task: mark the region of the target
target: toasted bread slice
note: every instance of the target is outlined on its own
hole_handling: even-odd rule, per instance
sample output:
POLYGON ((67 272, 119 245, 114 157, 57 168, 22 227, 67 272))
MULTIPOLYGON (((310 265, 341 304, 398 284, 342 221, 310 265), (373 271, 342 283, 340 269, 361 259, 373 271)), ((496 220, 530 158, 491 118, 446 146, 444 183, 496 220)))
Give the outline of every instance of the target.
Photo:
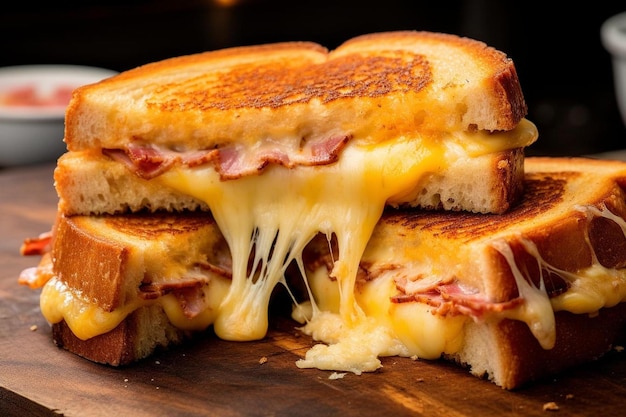
POLYGON ((128 364, 151 355, 156 350, 180 343, 212 325, 216 309, 230 284, 231 262, 229 250, 209 212, 189 212, 173 214, 160 212, 131 214, 112 216, 59 216, 53 229, 51 251, 43 257, 38 269, 43 278, 27 284, 42 286, 41 305, 43 314, 52 323, 54 343, 91 361, 115 366, 128 364))
POLYGON ((248 147, 268 138, 280 142, 293 142, 293 149, 300 148, 302 141, 342 134, 371 143, 419 132, 486 131, 508 131, 516 127, 527 111, 513 62, 502 53, 478 41, 447 34, 408 31, 373 34, 352 39, 332 52, 315 43, 295 42, 233 48, 174 58, 142 66, 98 83, 77 89, 67 110, 65 140, 70 151, 90 149, 126 149, 130 143, 142 143, 177 151, 215 149, 233 143, 248 147))
MULTIPOLYGON (((531 380, 562 370, 571 365, 596 358, 611 349, 626 324, 626 185, 626 163, 575 158, 526 158, 525 196, 519 205, 502 215, 401 210, 388 210, 379 222, 363 256, 355 295, 366 314, 391 327, 409 350, 407 354, 429 359, 443 356, 468 366, 475 375, 485 375, 503 388, 516 388, 531 380)), ((313 292, 324 310, 337 311, 337 288, 327 283, 332 262, 326 237, 322 237, 310 246, 305 258, 311 272, 313 292)))
MULTIPOLYGON (((130 174, 125 166, 103 155, 93 155, 89 152, 69 152, 59 159, 54 174, 56 190, 59 196, 59 211, 67 215, 84 214, 106 214, 134 212, 143 210, 177 212, 188 210, 209 211, 209 205, 206 201, 171 187, 165 186, 160 182, 130 174)), ((473 158, 456 158, 444 169, 426 172, 411 191, 389 202, 390 205, 399 205, 431 209, 460 210, 497 213, 505 212, 520 199, 523 189, 524 151, 522 147, 473 158)))
MULTIPOLYGON (((454 265, 444 269, 438 278, 447 281, 453 277, 474 288, 494 302, 507 301, 518 295, 518 284, 512 272, 503 272, 508 266, 492 243, 502 241, 511 246, 516 255, 528 250, 518 242, 527 240, 537 245, 543 262, 553 267, 573 273, 581 269, 590 267, 597 261, 610 268, 622 268, 626 266, 626 246, 619 219, 626 218, 626 201, 623 188, 626 175, 626 163, 575 158, 546 158, 530 157, 526 159, 525 190, 523 199, 510 211, 501 215, 418 211, 414 210, 389 210, 379 222, 362 258, 364 264, 377 264, 381 262, 380 250, 394 246, 408 249, 395 254, 399 259, 391 264, 413 269, 416 279, 422 274, 429 275, 434 262, 443 265, 454 265), (595 211, 610 211, 619 223, 596 220, 601 215, 595 211)), ((538 272, 529 267, 535 283, 539 282, 538 272)), ((560 287, 556 284, 547 286, 556 291, 560 287)), ((533 263, 537 260, 533 257, 525 262, 533 263)), ((556 277, 552 274, 544 280, 556 277)))
POLYGON ((193 196, 168 187, 164 187, 160 182, 142 178, 129 172, 126 167, 101 154, 94 155, 89 152, 69 152, 60 157, 54 172, 55 187, 59 196, 58 208, 60 213, 67 215, 111 214, 144 211, 156 212, 209 211, 208 203, 193 196))
MULTIPOLYGON (((221 193, 216 184, 257 176, 265 178, 274 167, 309 176, 306 182, 328 182, 327 176, 346 178, 346 187, 355 188, 376 204, 384 203, 444 209, 502 213, 515 203, 521 191, 524 149, 538 138, 536 127, 524 117, 527 110, 513 63, 505 54, 477 41, 446 34, 423 32, 388 32, 354 38, 332 52, 312 43, 289 43, 235 48, 175 58, 143 66, 75 91, 67 111, 65 139, 70 152, 60 161, 56 176, 61 211, 66 214, 100 214, 142 209, 155 210, 202 209, 217 212, 210 194, 221 193), (360 178, 368 178, 368 183, 351 183, 360 178), (95 187, 86 179, 94 176, 95 187)), ((267 179, 255 187, 273 188, 278 185, 267 179)), ((337 192, 326 185, 329 194, 337 192)))

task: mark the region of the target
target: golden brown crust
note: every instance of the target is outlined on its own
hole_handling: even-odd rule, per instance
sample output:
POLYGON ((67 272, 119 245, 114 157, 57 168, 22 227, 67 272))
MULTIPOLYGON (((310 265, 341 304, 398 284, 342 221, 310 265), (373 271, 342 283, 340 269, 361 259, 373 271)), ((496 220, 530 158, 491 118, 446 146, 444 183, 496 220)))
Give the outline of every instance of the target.
POLYGON ((53 342, 58 346, 91 361, 116 366, 127 365, 152 355, 158 348, 166 348, 181 343, 191 334, 176 328, 170 324, 165 314, 159 306, 141 308, 132 313, 111 331, 86 340, 82 340, 75 336, 64 320, 52 325, 53 342))
POLYGON ((86 298, 106 311, 111 311, 121 304, 126 281, 134 280, 127 268, 129 256, 128 248, 117 242, 110 242, 98 239, 88 230, 84 230, 76 225, 71 219, 64 216, 58 216, 54 231, 54 243, 52 248, 53 268, 56 275, 71 288, 81 292, 86 298))
POLYGON ((444 33, 430 32, 397 31, 393 32, 362 35, 347 41, 338 49, 349 49, 356 45, 362 44, 367 48, 368 44, 376 45, 383 43, 390 44, 409 45, 417 41, 421 43, 435 45, 442 43, 448 43, 463 51, 486 67, 494 70, 493 78, 485 80, 483 95, 492 96, 501 112, 496 118, 493 124, 488 126, 469 121, 474 116, 470 110, 466 117, 469 125, 476 124, 477 129, 496 130, 511 130, 527 112, 527 108, 516 71, 512 61, 501 51, 495 49, 482 42, 472 39, 444 33))
POLYGON ((317 44, 298 42, 235 48, 175 58, 143 66, 95 84, 77 89, 67 110, 65 140, 72 151, 93 148, 123 148, 131 142, 148 143, 179 149, 211 149, 233 142, 249 144, 264 138, 283 141, 299 140, 303 137, 325 137, 336 130, 351 135, 358 141, 380 141, 394 135, 409 135, 414 131, 435 132, 450 130, 511 130, 525 115, 527 110, 513 62, 502 53, 480 42, 451 35, 409 31, 380 33, 353 39, 331 52, 317 44))
POLYGON ((472 374, 487 378, 505 389, 518 389, 534 381, 550 376, 554 376, 568 368, 598 359, 609 351, 625 341, 623 331, 626 324, 626 302, 614 307, 601 309, 597 315, 575 314, 561 311, 555 314, 557 334, 555 346, 551 349, 543 349, 523 321, 505 320, 497 324, 475 324, 466 331, 482 336, 465 343, 463 350, 455 355, 447 355, 448 359, 469 367, 472 374))
MULTIPOLYGON (((519 201, 523 192, 524 168, 524 148, 517 148, 475 158, 460 158, 456 160, 452 160, 447 168, 436 174, 426 175, 415 188, 414 194, 404 195, 400 206, 452 211, 463 211, 479 213, 503 213, 507 211, 519 201)), ((391 205, 396 205, 394 201, 390 201, 391 205)))
POLYGON ((96 305, 106 311, 112 311, 125 303, 129 299, 135 299, 140 291, 140 286, 179 279, 177 275, 186 271, 172 270, 172 254, 182 250, 186 254, 184 267, 191 271, 200 262, 217 264, 222 248, 222 238, 209 212, 187 212, 174 215, 163 213, 109 216, 59 216, 53 231, 54 237, 52 248, 53 269, 57 277, 70 288, 79 293, 84 300, 96 305))
MULTIPOLYGON (((522 242, 529 241, 536 245, 544 261, 553 267, 572 272, 593 265, 593 254, 609 268, 626 264, 626 253, 614 250, 626 246, 626 239, 620 227, 612 221, 605 221, 591 217, 577 206, 607 207, 616 215, 626 219, 626 193, 622 187, 626 182, 626 163, 607 161, 601 162, 589 159, 551 158, 530 158, 525 160, 526 173, 524 195, 519 204, 503 214, 487 214, 415 211, 390 211, 384 215, 374 232, 370 245, 376 245, 364 254, 364 262, 375 266, 378 259, 368 259, 369 253, 377 254, 375 247, 395 246, 408 249, 396 251, 395 264, 410 264, 412 259, 399 257, 405 253, 410 254, 420 249, 440 263, 460 266, 456 269, 448 268, 447 273, 468 284, 472 284, 494 302, 504 302, 518 296, 516 279, 504 256, 491 243, 504 238, 513 251, 516 263, 529 273, 535 284, 540 283, 536 257, 528 253, 522 242), (449 251, 450 245, 459 246, 459 251, 449 251), (587 233, 594 239, 587 240, 587 233)), ((554 292, 564 284, 555 282, 554 292)), ((552 273, 547 278, 556 278, 552 273)))
MULTIPOLYGON (((54 173, 56 190, 59 196, 59 211, 65 215, 115 213, 162 210, 173 212, 209 210, 206 203, 167 187, 162 186, 157 181, 143 179, 129 172, 126 167, 102 155, 85 152, 70 152, 60 158, 54 173)), ((390 201, 391 206, 400 204, 416 207, 499 213, 505 212, 519 200, 523 188, 524 156, 523 147, 472 158, 459 158, 451 161, 448 167, 435 175, 426 175, 420 183, 416 184, 415 193, 408 193, 402 196, 402 201, 390 201)))

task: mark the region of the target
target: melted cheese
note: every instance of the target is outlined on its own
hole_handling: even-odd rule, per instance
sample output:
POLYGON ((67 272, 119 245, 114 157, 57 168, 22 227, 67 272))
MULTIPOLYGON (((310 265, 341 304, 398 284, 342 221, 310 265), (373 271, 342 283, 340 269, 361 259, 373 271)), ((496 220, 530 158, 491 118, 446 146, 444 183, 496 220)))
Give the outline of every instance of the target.
MULTIPOLYGON (((572 272, 565 271, 548 264, 541 256, 535 244, 528 240, 521 237, 519 239, 528 254, 532 255, 537 261, 541 275, 539 289, 529 283, 515 263, 510 247, 502 242, 494 242, 494 247, 500 251, 506 259, 514 275, 520 295, 525 301, 521 307, 508 312, 504 316, 515 319, 525 321, 543 348, 548 349, 553 348, 556 337, 556 331, 554 319, 554 311, 566 311, 576 314, 588 314, 592 315, 602 308, 614 306, 621 302, 626 301, 626 269, 607 268, 599 263, 587 234, 586 241, 592 252, 592 264, 588 267, 572 272), (569 281, 569 287, 567 291, 553 298, 548 298, 544 285, 543 274, 552 272, 569 281)), ((580 207, 575 208, 587 214, 589 224, 592 217, 596 216, 610 219, 621 227, 626 238, 626 221, 610 212, 606 207, 598 208, 591 206, 580 207)))
POLYGON ((220 181, 218 175, 210 168, 171 171, 158 178, 167 186, 193 196, 207 203, 228 243, 233 257, 233 276, 231 289, 221 305, 213 328, 220 338, 231 340, 252 340, 264 337, 267 330, 269 296, 278 283, 284 284, 283 274, 287 265, 294 260, 301 265, 301 251, 318 232, 337 236, 339 256, 330 275, 336 278, 337 288, 335 297, 338 302, 334 315, 323 313, 314 301, 311 316, 303 330, 327 345, 317 345, 298 366, 340 370, 371 370, 379 366, 378 355, 407 353, 393 331, 368 318, 355 298, 354 286, 359 263, 370 236, 388 200, 413 188, 424 174, 444 169, 449 161, 459 157, 460 149, 475 156, 532 143, 536 137, 536 128, 525 120, 514 132, 490 134, 482 133, 461 134, 441 140, 431 139, 402 138, 380 145, 349 144, 336 164, 319 167, 300 167, 291 171, 279 166, 269 167, 262 175, 241 178, 235 181, 220 181), (248 261, 252 253, 254 257, 252 273, 248 273, 248 261), (365 351, 358 346, 371 346, 365 351))
MULTIPOLYGON (((355 323, 346 324, 339 313, 341 306, 340 289, 336 282, 329 280, 325 266, 307 279, 313 298, 313 304, 308 300, 304 306, 296 304, 294 308, 293 318, 302 323, 307 322, 300 330, 309 335, 315 340, 324 341, 324 344, 317 344, 307 352, 305 358, 297 361, 296 365, 301 368, 315 368, 329 370, 339 370, 348 371, 359 374, 365 371, 373 371, 381 367, 380 356, 409 356, 406 346, 398 339, 390 326, 384 326, 372 315, 367 310, 363 310, 364 316, 355 323)), ((358 304, 358 292, 356 300, 358 304)))
MULTIPOLYGON (((555 319, 552 306, 544 285, 543 277, 540 280, 540 287, 536 288, 524 275, 516 264, 513 253, 510 247, 506 242, 499 240, 492 243, 492 246, 496 249, 504 256, 508 263, 514 276, 520 297, 524 300, 523 304, 517 308, 506 312, 501 316, 523 321, 527 323, 531 331, 544 349, 550 349, 554 346, 556 338, 556 332, 555 319)), ((540 266, 550 269, 552 269, 541 257, 535 245, 531 242, 520 237, 519 240, 525 247, 526 251, 536 259, 540 266)), ((543 268, 540 270, 543 275, 543 268)))
MULTIPOLYGON (((587 244, 592 248, 592 265, 588 268, 578 272, 570 281, 570 290, 551 300, 555 311, 563 310, 578 314, 593 313, 604 307, 612 307, 626 300, 626 268, 617 269, 604 267, 598 260, 594 252, 588 235, 586 235, 587 244)), ((586 214, 589 223, 593 217, 602 217, 612 221, 619 226, 626 238, 626 221, 613 213, 604 205, 599 208, 594 206, 577 206, 576 209, 586 214)))
POLYGON ((120 324, 129 314, 142 307, 154 304, 160 304, 171 323, 180 329, 193 331, 204 330, 214 322, 218 306, 230 287, 230 281, 217 275, 203 288, 207 308, 192 318, 188 317, 184 312, 178 299, 173 294, 168 294, 153 300, 145 300, 136 296, 122 306, 111 311, 106 311, 75 293, 55 276, 44 285, 40 299, 40 306, 43 316, 51 323, 57 323, 64 319, 74 335, 80 339, 85 340, 112 330, 120 324))
POLYGON ((219 337, 230 340, 250 340, 264 337, 267 329, 267 308, 272 290, 283 278, 285 268, 293 260, 299 260, 304 246, 319 232, 338 235, 340 257, 333 272, 341 284, 341 315, 349 322, 361 315, 354 306, 353 293, 355 274, 364 248, 389 196, 396 194, 411 186, 423 171, 436 170, 444 151, 436 147, 426 150, 407 140, 384 149, 384 155, 376 149, 346 148, 338 164, 321 167, 301 167, 293 171, 282 167, 271 167, 261 175, 242 178, 236 181, 220 181, 213 169, 173 171, 161 177, 166 184, 207 202, 230 248, 233 260, 232 287, 221 306, 214 328, 219 337), (253 273, 248 275, 248 259, 254 254, 253 273), (383 162, 389 159, 399 162, 392 165, 383 162), (415 155, 409 161, 404 155, 415 155), (393 158, 388 158, 387 152, 392 153, 393 158))
POLYGON ((105 311, 94 304, 84 300, 72 291, 58 278, 54 277, 48 281, 41 291, 40 306, 43 316, 51 323, 57 323, 64 320, 71 329, 73 334, 80 339, 85 340, 112 330, 129 314, 141 306, 140 299, 136 297, 133 302, 127 304, 110 312, 105 311))
MULTIPOLYGON (((308 275, 311 292, 322 312, 314 316, 313 309, 296 306, 291 317, 301 322, 309 320, 302 330, 317 340, 324 340, 328 345, 317 345, 307 353, 305 359, 296 362, 299 367, 354 371, 354 367, 372 371, 381 365, 374 360, 376 356, 398 355, 432 359, 438 358, 443 354, 454 354, 463 347, 465 324, 473 319, 468 316, 460 315, 443 317, 432 314, 429 306, 418 302, 394 303, 390 299, 398 294, 393 271, 361 284, 355 294, 356 300, 367 318, 360 328, 347 328, 332 314, 339 310, 340 299, 337 285, 329 278, 324 266, 308 275), (371 340, 367 336, 356 332, 372 332, 371 340), (368 344, 367 349, 361 344, 368 344)), ((486 312, 481 320, 487 321, 507 318, 525 322, 544 349, 552 349, 556 339, 555 311, 567 311, 572 313, 595 315, 599 309, 613 306, 626 300, 626 268, 617 269, 601 266, 594 254, 591 266, 572 272, 556 268, 545 261, 534 243, 520 235, 516 239, 537 262, 541 273, 539 288, 535 287, 516 263, 510 246, 505 239, 496 239, 488 244, 503 255, 511 269, 523 302, 516 307, 500 312, 486 312), (550 299, 545 288, 543 277, 545 273, 555 273, 569 282, 570 288, 565 293, 550 299)), ((603 207, 577 207, 589 216, 589 221, 594 216, 601 216, 612 220, 621 227, 626 237, 626 222, 603 207)), ((370 259, 385 260, 388 248, 369 245, 367 249, 376 253, 368 255, 370 259)), ((427 266, 433 274, 438 274, 429 260, 427 266)))
MULTIPOLYGON (((200 167, 192 169, 173 169, 152 180, 207 203, 229 246, 233 260, 232 281, 229 286, 221 286, 210 313, 202 314, 196 323, 185 320, 175 300, 164 296, 160 300, 172 322, 181 327, 201 328, 212 322, 218 337, 228 340, 252 340, 264 337, 268 326, 268 306, 271 292, 278 283, 285 284, 283 276, 287 266, 294 260, 302 266, 301 253, 307 243, 319 232, 337 236, 339 255, 331 275, 336 279, 335 313, 324 312, 314 301, 304 330, 327 345, 317 345, 299 366, 357 372, 372 370, 381 365, 377 356, 418 354, 430 357, 437 350, 453 350, 461 323, 442 327, 437 319, 414 319, 426 316, 420 309, 389 306, 398 312, 390 314, 399 320, 390 327, 384 314, 374 314, 372 309, 381 309, 388 297, 361 295, 363 299, 359 304, 354 291, 356 275, 362 254, 387 201, 412 189, 424 174, 446 169, 448 163, 460 157, 477 156, 531 144, 537 137, 536 127, 525 119, 514 131, 488 134, 484 132, 450 134, 436 138, 399 138, 379 144, 364 144, 352 139, 336 163, 318 167, 300 167, 291 170, 280 166, 270 166, 260 175, 222 182, 213 167, 200 167), (427 330, 421 337, 406 337, 416 320, 427 330), (429 339, 430 346, 424 347, 424 342, 410 342, 423 337, 429 339), (439 327, 449 329, 433 337, 439 327), (249 261, 252 254, 253 264, 249 274, 249 261)), ((78 337, 86 338, 113 328, 130 312, 141 305, 139 301, 130 302, 122 308, 108 313, 89 306, 55 281, 45 286, 41 308, 52 323, 64 318, 78 337)))
MULTIPOLYGON (((376 358, 382 356, 414 356, 426 359, 435 359, 440 357, 442 353, 454 353, 461 347, 463 326, 469 317, 461 316, 443 318, 432 314, 429 306, 419 303, 395 303, 390 300, 398 293, 392 275, 384 275, 361 285, 356 293, 356 300, 367 318, 359 327, 344 329, 335 313, 339 310, 338 288, 328 277, 325 266, 310 274, 308 278, 312 293, 321 312, 314 320, 310 320, 312 313, 297 306, 292 317, 301 323, 306 320, 303 315, 310 321, 300 330, 318 340, 322 340, 331 345, 317 345, 307 353, 305 359, 297 361, 297 366, 304 368, 317 367, 320 362, 326 363, 336 350, 347 350, 346 346, 353 346, 350 357, 352 364, 361 363, 361 370, 372 371, 381 365, 376 358)), ((344 366, 341 370, 355 371, 344 366)), ((339 370, 340 366, 336 364, 337 368, 322 368, 339 370)), ((342 354, 340 360, 347 362, 342 354)))
POLYGON ((218 225, 229 245, 233 260, 232 287, 220 308, 220 312, 214 325, 217 336, 230 340, 250 340, 264 337, 267 329, 267 308, 272 290, 282 280, 285 268, 293 259, 298 260, 305 245, 319 232, 338 236, 340 257, 333 272, 343 288, 340 293, 343 318, 349 321, 359 316, 353 300, 353 288, 356 270, 365 246, 388 198, 412 186, 422 172, 436 170, 442 159, 444 150, 438 146, 420 147, 416 141, 402 140, 390 146, 375 148, 347 147, 336 164, 320 167, 301 167, 291 170, 278 166, 268 168, 262 175, 246 177, 233 181, 220 181, 216 172, 211 168, 172 171, 160 177, 165 184, 207 202, 218 225), (254 253, 253 274, 248 275, 248 259, 254 253))

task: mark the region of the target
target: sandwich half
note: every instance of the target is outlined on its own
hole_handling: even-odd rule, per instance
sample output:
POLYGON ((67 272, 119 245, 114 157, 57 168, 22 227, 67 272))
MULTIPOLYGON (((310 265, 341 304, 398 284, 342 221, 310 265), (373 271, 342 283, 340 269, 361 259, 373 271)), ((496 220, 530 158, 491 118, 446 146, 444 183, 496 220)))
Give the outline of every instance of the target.
POLYGON ((116 366, 128 364, 151 355, 158 347, 166 347, 183 342, 197 332, 206 330, 214 321, 221 300, 227 292, 231 281, 231 258, 227 245, 209 212, 160 213, 115 215, 58 217, 52 234, 26 242, 22 250, 26 254, 43 254, 39 268, 30 268, 22 272, 20 282, 35 288, 43 287, 40 304, 42 313, 53 326, 53 339, 56 344, 92 361, 116 366))
POLYGON ((320 236, 307 247, 304 258, 312 302, 303 331, 324 342, 310 350, 298 366, 336 370, 339 358, 346 357, 340 366, 345 370, 362 368, 364 363, 378 366, 371 353, 394 354, 430 359, 444 357, 469 367, 473 375, 485 376, 501 387, 512 389, 539 378, 554 374, 575 364, 597 358, 626 338, 626 163, 575 158, 535 158, 526 159, 525 195, 520 204, 501 215, 414 210, 387 210, 377 225, 362 258, 354 294, 367 319, 362 326, 346 332, 334 318, 340 307, 339 289, 332 277, 334 242, 320 236), (352 340, 367 341, 375 329, 387 330, 387 344, 364 344, 352 340), (365 347, 362 355, 346 354, 354 344, 365 347))
POLYGON ((143 210, 209 209, 218 213, 219 199, 213 197, 227 184, 248 182, 265 189, 285 184, 292 188, 319 188, 317 196, 310 196, 319 206, 324 198, 337 201, 351 189, 351 198, 368 199, 371 206, 389 204, 486 212, 505 212, 520 196, 523 171, 523 150, 537 139, 537 128, 525 118, 527 108, 514 64, 505 54, 477 41, 446 34, 423 32, 391 32, 359 36, 330 51, 315 43, 297 42, 233 48, 174 58, 142 66, 96 84, 76 89, 67 111, 65 137, 69 152, 60 160, 56 176, 61 211, 66 214, 98 214, 143 210))
MULTIPOLYGON (((349 325, 341 313, 343 284, 332 275, 337 259, 335 238, 320 234, 304 247, 302 258, 287 268, 284 282, 292 293, 294 325, 317 341, 296 366, 358 373, 379 370, 381 357, 394 355, 417 358, 451 360, 509 390, 601 356, 625 339, 626 311, 626 163, 578 158, 530 158, 526 160, 525 191, 523 200, 505 214, 489 214, 388 208, 377 224, 359 262, 359 269, 352 294, 357 307, 349 325)), ((214 324, 233 285, 230 249, 216 224, 207 213, 181 214, 143 214, 60 217, 54 230, 51 250, 38 267, 22 277, 24 283, 44 287, 41 298, 42 312, 53 325, 53 338, 58 345, 91 360, 115 365, 131 363, 152 353, 159 346, 167 347, 214 324)))

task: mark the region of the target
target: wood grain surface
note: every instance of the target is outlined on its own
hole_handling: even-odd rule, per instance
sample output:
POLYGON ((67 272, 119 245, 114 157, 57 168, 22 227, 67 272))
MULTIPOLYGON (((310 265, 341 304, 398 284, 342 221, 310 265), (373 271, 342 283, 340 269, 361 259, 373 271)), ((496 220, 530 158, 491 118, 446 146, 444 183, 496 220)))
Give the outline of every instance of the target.
POLYGON ((295 331, 293 321, 274 316, 267 338, 257 342, 225 342, 208 332, 190 343, 174 348, 128 367, 116 368, 94 364, 56 347, 52 342, 50 328, 39 311, 39 292, 16 284, 21 269, 36 265, 38 257, 20 257, 19 247, 23 239, 49 230, 55 216, 56 200, 52 177, 53 165, 0 170, 0 362, 0 416, 312 416, 488 416, 545 416, 551 413, 564 416, 623 416, 626 403, 626 356, 615 351, 601 359, 515 391, 507 391, 470 375, 466 369, 441 361, 416 361, 405 358, 384 358, 382 370, 361 375, 346 374, 343 378, 329 380, 330 372, 297 369, 295 362, 311 345, 311 340, 295 331), (558 406, 558 411, 546 411, 543 406, 552 401, 558 406))

